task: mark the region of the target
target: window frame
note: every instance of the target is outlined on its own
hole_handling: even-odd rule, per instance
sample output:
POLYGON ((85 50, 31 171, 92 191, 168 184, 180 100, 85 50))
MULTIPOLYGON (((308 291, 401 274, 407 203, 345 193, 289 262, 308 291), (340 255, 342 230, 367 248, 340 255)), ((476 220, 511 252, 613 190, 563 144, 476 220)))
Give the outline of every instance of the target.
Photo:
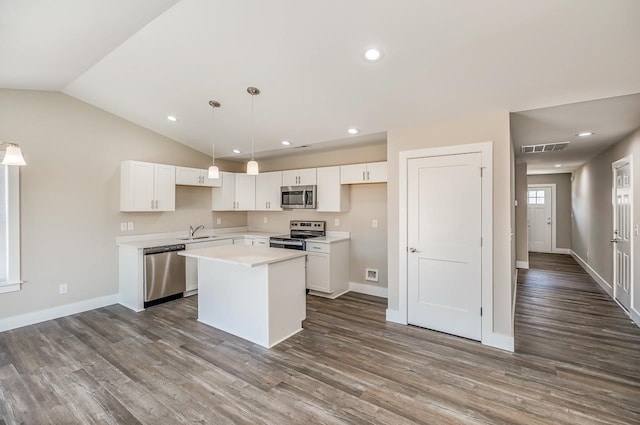
POLYGON ((20 241, 20 174, 18 166, 6 166, 7 186, 7 202, 8 206, 7 213, 7 282, 0 282, 0 293, 20 291, 22 282, 21 278, 20 241))

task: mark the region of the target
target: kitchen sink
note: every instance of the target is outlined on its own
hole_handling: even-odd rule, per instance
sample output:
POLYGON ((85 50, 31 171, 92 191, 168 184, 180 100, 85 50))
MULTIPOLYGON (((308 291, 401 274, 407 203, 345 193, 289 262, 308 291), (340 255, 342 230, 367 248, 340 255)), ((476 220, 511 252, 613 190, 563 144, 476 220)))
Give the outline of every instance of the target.
POLYGON ((198 236, 196 237, 191 237, 177 238, 178 240, 189 241, 205 239, 210 239, 214 237, 212 236, 198 236))

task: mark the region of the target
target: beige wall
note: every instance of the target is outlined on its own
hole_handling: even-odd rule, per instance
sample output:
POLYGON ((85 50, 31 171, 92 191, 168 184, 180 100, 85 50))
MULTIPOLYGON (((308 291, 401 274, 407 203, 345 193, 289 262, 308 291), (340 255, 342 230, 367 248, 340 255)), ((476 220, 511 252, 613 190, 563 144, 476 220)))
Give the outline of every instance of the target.
POLYGON ((389 168, 389 179, 387 188, 388 208, 388 253, 389 275, 389 296, 388 305, 391 310, 397 310, 399 303, 399 284, 398 280, 399 262, 399 186, 399 153, 403 151, 434 147, 458 145, 493 141, 493 242, 494 246, 493 271, 494 275, 493 290, 493 307, 494 333, 512 336, 511 297, 511 284, 513 272, 511 262, 511 206, 510 179, 511 165, 509 116, 507 112, 494 112, 467 118, 433 123, 413 128, 393 129, 388 132, 387 153, 389 168))
MULTIPOLYGON (((387 288, 387 184, 365 184, 363 185, 352 185, 350 190, 351 206, 350 211, 345 213, 320 213, 313 211, 248 212, 248 224, 250 229, 288 233, 290 220, 301 219, 326 221, 328 231, 351 231, 350 249, 351 281, 387 288), (374 268, 379 270, 379 283, 364 280, 365 268, 374 268), (378 220, 378 228, 371 228, 372 219, 378 220), (335 218, 339 218, 340 226, 335 226, 335 218), (266 216, 268 223, 263 223, 266 216)), ((261 170, 266 171, 326 166, 362 162, 386 161, 386 144, 377 144, 345 149, 299 155, 260 161, 261 170)))
POLYGON ((529 259, 528 250, 528 235, 527 212, 527 163, 517 163, 515 169, 515 196, 517 201, 516 214, 516 225, 515 229, 516 243, 516 261, 528 263, 529 259))
MULTIPOLYGON (((572 209, 574 217, 572 231, 572 250, 580 257, 607 282, 611 285, 613 281, 613 253, 610 241, 613 235, 612 200, 612 163, 628 155, 633 155, 634 164, 633 169, 633 225, 640 223, 640 172, 638 172, 638 162, 640 158, 640 128, 622 140, 578 169, 574 174, 574 179, 572 185, 572 209)), ((638 247, 639 238, 636 234, 633 238, 635 251, 633 261, 633 266, 635 271, 632 306, 637 318, 640 313, 640 259, 638 247)))
MULTIPOLYGON (((115 238, 120 235, 183 230, 190 224, 203 224, 212 227, 211 191, 205 188, 177 187, 176 212, 154 213, 120 213, 119 205, 120 160, 130 159, 204 168, 211 162, 211 157, 61 93, 36 91, 0 90, 0 140, 20 142, 28 166, 21 168, 21 248, 22 276, 26 282, 20 291, 0 295, 0 318, 25 313, 117 293, 118 262, 115 238), (120 222, 132 221, 136 224, 133 232, 120 233, 120 222), (58 295, 58 286, 63 283, 70 285, 68 295, 58 295)), ((246 224, 246 213, 235 213, 233 224, 246 224)), ((216 161, 222 169, 234 169, 236 164, 216 161)))
POLYGON ((530 175, 527 179, 528 184, 556 184, 556 248, 571 249, 571 229, 572 225, 571 220, 571 173, 561 173, 559 174, 537 175, 530 175))

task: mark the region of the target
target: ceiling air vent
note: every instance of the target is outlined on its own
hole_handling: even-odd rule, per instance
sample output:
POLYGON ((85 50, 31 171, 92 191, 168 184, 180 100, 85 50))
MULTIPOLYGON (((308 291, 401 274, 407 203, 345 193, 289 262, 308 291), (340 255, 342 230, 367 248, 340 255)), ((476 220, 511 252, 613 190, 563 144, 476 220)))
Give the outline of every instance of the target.
POLYGON ((568 142, 563 142, 547 144, 532 145, 522 146, 521 150, 523 154, 537 153, 554 152, 562 151, 566 149, 570 142, 566 141, 568 142))

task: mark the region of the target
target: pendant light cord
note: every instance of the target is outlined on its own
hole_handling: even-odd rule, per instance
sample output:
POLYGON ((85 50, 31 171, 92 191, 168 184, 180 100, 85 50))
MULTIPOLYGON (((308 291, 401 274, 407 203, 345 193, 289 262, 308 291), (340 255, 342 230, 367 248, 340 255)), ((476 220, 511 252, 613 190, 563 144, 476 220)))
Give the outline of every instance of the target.
POLYGON ((251 128, 252 146, 251 159, 253 162, 254 158, 254 98, 255 94, 251 94, 251 128))

